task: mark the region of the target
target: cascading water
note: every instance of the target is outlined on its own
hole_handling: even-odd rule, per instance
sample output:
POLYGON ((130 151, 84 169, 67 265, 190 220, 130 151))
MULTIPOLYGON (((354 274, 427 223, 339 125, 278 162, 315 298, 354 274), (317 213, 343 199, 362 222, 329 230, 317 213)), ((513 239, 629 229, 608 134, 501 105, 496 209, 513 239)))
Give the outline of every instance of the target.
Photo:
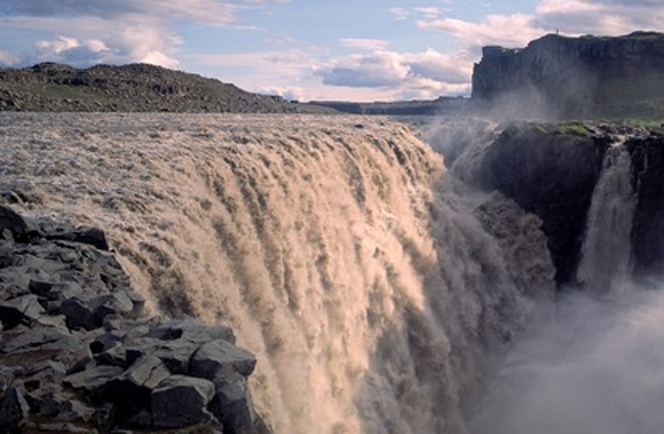
POLYGON ((504 357, 491 381, 486 385, 486 395, 470 414, 469 427, 472 434, 545 434, 578 433, 591 434, 660 433, 664 424, 661 365, 664 355, 661 343, 664 339, 664 293, 652 284, 647 290, 631 281, 632 261, 631 237, 636 199, 632 185, 631 154, 621 140, 607 150, 599 179, 594 189, 577 277, 583 284, 583 291, 562 291, 555 302, 547 301, 539 304, 532 317, 533 321, 514 348, 504 357))
POLYGON ((596 293, 610 293, 613 287, 619 287, 630 278, 632 265, 631 256, 631 238, 632 223, 636 201, 631 182, 631 156, 621 141, 610 147, 606 153, 600 178, 594 191, 588 217, 586 234, 582 248, 582 258, 577 273, 577 280, 583 283, 585 288, 596 293))
POLYGON ((528 293, 535 296, 551 294, 553 270, 539 220, 498 195, 472 195, 445 173, 441 159, 404 126, 379 120, 336 117, 97 115, 2 115, 0 121, 3 145, 2 187, 20 189, 33 201, 25 206, 35 213, 52 212, 103 227, 138 289, 152 301, 154 311, 167 314, 188 313, 208 321, 232 324, 242 345, 256 353, 259 363, 249 384, 258 408, 277 433, 462 433, 466 430, 460 409, 470 404, 485 367, 485 350, 508 340, 522 327, 528 293))

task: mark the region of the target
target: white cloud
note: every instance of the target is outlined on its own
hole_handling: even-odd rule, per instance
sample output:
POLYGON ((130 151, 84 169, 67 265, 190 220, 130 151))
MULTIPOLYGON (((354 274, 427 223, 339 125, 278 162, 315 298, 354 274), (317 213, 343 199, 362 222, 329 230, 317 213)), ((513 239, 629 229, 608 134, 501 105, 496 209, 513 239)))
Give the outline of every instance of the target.
POLYGON ((659 0, 542 0, 537 5, 535 14, 489 15, 479 22, 474 22, 451 18, 431 19, 421 19, 416 22, 419 29, 434 30, 449 33, 469 46, 475 48, 486 45, 501 45, 511 47, 524 46, 530 41, 557 30, 566 35, 575 36, 585 34, 608 35, 622 35, 639 29, 654 30, 664 30, 664 3, 659 0))
POLYGON ((402 53, 384 50, 378 50, 364 54, 355 54, 343 57, 335 58, 315 68, 315 74, 321 78, 324 84, 334 86, 390 89, 401 98, 434 98, 442 94, 462 92, 468 88, 472 69, 472 61, 465 52, 450 54, 440 53, 432 49, 417 53, 402 53))
POLYGON ((212 25, 227 24, 236 20, 238 11, 247 7, 256 8, 265 3, 289 1, 285 0, 239 0, 234 3, 218 0, 34 0, 26 1, 0 0, 0 28, 53 33, 52 37, 35 42, 35 51, 14 55, 23 65, 47 60, 65 62, 78 66, 89 66, 95 63, 115 63, 146 62, 172 68, 178 67, 180 63, 177 58, 178 48, 182 43, 180 36, 170 29, 178 22, 212 25))
MULTIPOLYGON (((7 14, 12 14, 43 17, 68 15, 81 16, 94 16, 109 19, 122 18, 134 15, 156 17, 168 20, 184 20, 202 23, 223 23, 232 21, 234 17, 234 12, 239 6, 218 0, 56 0, 0 0, 0 12, 7 14)), ((273 2, 283 2, 289 0, 243 0, 254 4, 273 2)))
POLYGON ((398 7, 394 7, 396 8, 390 8, 389 11, 394 17, 395 19, 400 20, 407 20, 412 13, 409 9, 398 7))
POLYGON ((375 39, 353 38, 344 38, 339 41, 343 46, 350 48, 354 48, 366 50, 381 50, 385 49, 389 46, 390 42, 385 40, 375 39))
POLYGON ((446 18, 429 21, 417 21, 418 28, 428 30, 435 30, 449 33, 468 44, 475 47, 486 45, 523 46, 531 40, 543 35, 547 30, 535 26, 531 15, 521 14, 511 15, 488 15, 482 23, 475 23, 453 18, 446 18))

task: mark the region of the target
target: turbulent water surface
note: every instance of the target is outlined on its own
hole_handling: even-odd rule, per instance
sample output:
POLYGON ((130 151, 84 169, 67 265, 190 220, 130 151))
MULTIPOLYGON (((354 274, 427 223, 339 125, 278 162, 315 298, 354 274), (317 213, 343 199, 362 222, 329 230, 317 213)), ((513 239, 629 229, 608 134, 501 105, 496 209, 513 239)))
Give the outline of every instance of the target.
POLYGON ((257 354, 259 363, 250 383, 255 402, 267 421, 280 433, 463 433, 466 429, 461 411, 471 403, 484 369, 486 350, 510 341, 521 326, 531 298, 551 293, 553 269, 537 219, 498 195, 472 194, 445 172, 441 157, 414 136, 407 126, 383 120, 354 117, 163 115, 1 114, 0 121, 2 156, 0 187, 20 191, 26 201, 23 212, 49 214, 103 227, 138 289, 147 296, 155 313, 195 315, 210 323, 227 323, 235 327, 239 343, 257 354))

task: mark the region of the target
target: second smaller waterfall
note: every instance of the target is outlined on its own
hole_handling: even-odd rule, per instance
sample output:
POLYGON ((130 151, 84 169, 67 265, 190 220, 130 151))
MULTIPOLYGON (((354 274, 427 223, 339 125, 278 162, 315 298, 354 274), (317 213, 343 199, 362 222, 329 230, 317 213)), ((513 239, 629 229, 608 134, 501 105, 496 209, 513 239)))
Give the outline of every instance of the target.
POLYGON ((636 200, 631 183, 631 157, 624 143, 617 143, 607 150, 600 178, 595 188, 588 216, 586 234, 582 248, 582 257, 577 273, 577 280, 583 283, 585 288, 593 292, 609 292, 615 284, 629 278, 632 270, 631 235, 636 200))

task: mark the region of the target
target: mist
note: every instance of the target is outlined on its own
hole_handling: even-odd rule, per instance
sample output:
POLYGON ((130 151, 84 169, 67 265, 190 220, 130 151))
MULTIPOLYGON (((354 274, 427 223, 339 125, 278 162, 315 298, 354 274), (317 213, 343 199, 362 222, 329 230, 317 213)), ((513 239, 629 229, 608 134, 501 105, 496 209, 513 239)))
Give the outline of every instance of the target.
MULTIPOLYGON (((657 290, 645 290, 626 283, 610 297, 593 298, 578 292, 567 293, 554 302, 544 303, 537 308, 532 325, 498 368, 495 378, 487 386, 487 394, 471 418, 470 426, 472 434, 547 434, 578 433, 591 434, 660 433, 664 423, 664 412, 660 409, 664 398, 664 377, 661 370, 664 357, 664 293, 657 290)), ((660 281, 658 290, 664 286, 660 281)))

